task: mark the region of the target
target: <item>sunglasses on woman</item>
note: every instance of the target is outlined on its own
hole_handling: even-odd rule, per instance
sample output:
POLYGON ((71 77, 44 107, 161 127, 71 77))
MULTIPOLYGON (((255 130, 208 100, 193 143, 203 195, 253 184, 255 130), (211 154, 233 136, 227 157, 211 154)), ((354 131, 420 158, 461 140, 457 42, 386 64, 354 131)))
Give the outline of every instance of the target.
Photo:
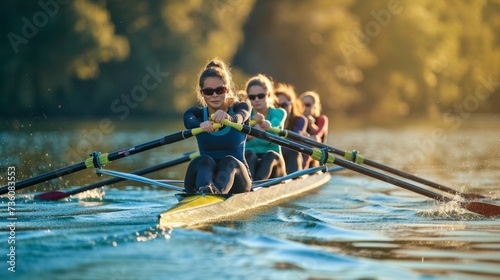
POLYGON ((280 103, 279 106, 280 107, 285 109, 286 108, 291 105, 291 102, 289 101, 285 101, 287 102, 280 103))
POLYGON ((252 95, 248 95, 248 98, 251 100, 255 100, 256 98, 261 99, 265 98, 268 95, 265 93, 258 93, 260 94, 252 95))
POLYGON ((212 88, 205 88, 201 89, 201 92, 205 95, 211 96, 212 95, 215 93, 218 95, 226 94, 228 92, 228 88, 224 86, 218 86, 220 87, 212 88))

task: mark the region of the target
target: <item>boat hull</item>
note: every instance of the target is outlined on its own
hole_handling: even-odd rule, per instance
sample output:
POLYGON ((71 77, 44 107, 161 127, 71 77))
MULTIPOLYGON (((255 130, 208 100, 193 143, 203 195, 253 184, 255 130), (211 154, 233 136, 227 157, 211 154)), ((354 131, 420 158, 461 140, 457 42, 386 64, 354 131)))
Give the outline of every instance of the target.
POLYGON ((184 227, 195 226, 225 220, 239 214, 245 213, 251 210, 286 200, 319 187, 330 181, 331 176, 328 172, 306 176, 302 178, 271 186, 261 188, 255 191, 233 195, 228 197, 213 195, 201 195, 203 194, 188 195, 177 204, 161 214, 159 217, 159 226, 163 228, 184 227))

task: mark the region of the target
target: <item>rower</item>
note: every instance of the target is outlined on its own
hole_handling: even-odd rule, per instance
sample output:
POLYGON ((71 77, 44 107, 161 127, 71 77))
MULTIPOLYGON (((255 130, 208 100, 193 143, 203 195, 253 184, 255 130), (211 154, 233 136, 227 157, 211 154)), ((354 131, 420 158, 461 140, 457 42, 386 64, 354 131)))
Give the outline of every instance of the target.
POLYGON ((188 167, 185 178, 185 190, 189 193, 239 193, 251 191, 251 179, 247 163, 244 156, 246 135, 228 127, 223 127, 219 129, 214 128, 214 123, 221 123, 225 119, 240 124, 248 124, 250 115, 248 104, 244 102, 239 102, 234 90, 231 75, 226 64, 220 58, 215 58, 200 72, 197 94, 198 101, 202 104, 202 108, 192 107, 184 113, 184 126, 189 129, 199 127, 207 133, 201 133, 196 135, 200 156, 191 161, 188 167))
MULTIPOLYGON (((252 106, 251 119, 256 121, 255 127, 259 129, 265 130, 271 127, 276 127, 283 130, 286 117, 286 111, 281 108, 277 108, 277 99, 275 95, 273 83, 270 78, 262 74, 258 74, 247 81, 246 86, 246 92, 252 106)), ((286 166, 281 152, 281 148, 279 145, 250 136, 248 136, 245 155, 247 161, 254 180, 262 180, 284 176, 286 175, 286 166)))
MULTIPOLYGON (((299 134, 300 135, 307 135, 308 119, 302 114, 303 110, 303 102, 297 99, 297 95, 293 86, 289 84, 282 83, 278 83, 275 88, 275 93, 279 102, 279 106, 287 112, 287 117, 285 121, 285 129, 299 134)), ((303 156, 300 152, 283 147, 282 152, 286 165, 286 172, 289 174, 302 169, 303 165, 303 156)))
MULTIPOLYGON (((313 91, 306 91, 299 96, 299 99, 303 101, 304 107, 304 114, 308 119, 307 134, 308 132, 310 138, 320 143, 326 143, 328 134, 328 117, 321 113, 322 107, 320 98, 318 93, 313 91)), ((303 165, 304 169, 320 165, 320 163, 311 159, 311 157, 304 155, 304 160, 303 165)))

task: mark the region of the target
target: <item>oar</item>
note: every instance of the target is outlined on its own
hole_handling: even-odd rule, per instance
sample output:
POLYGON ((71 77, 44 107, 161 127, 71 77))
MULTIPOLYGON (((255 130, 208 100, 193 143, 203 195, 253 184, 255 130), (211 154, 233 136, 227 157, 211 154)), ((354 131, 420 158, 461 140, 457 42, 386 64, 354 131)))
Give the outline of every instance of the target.
MULTIPOLYGON (((107 185, 109 185, 126 180, 123 178, 117 177, 97 182, 80 188, 65 192, 61 191, 51 191, 37 195, 35 198, 42 200, 50 201, 57 200, 64 198, 86 191, 90 190, 107 185)), ((199 155, 199 152, 192 152, 188 153, 177 159, 169 161, 153 166, 133 171, 132 174, 138 175, 142 175, 157 171, 166 168, 180 164, 191 160, 199 155)))
MULTIPOLYGON (((53 171, 28 179, 15 183, 16 190, 18 190, 43 182, 77 172, 89 168, 98 168, 112 161, 161 146, 177 142, 191 137, 204 131, 200 128, 195 128, 193 129, 187 129, 138 145, 114 152, 110 154, 106 153, 105 154, 95 153, 84 161, 76 164, 53 171)), ((0 195, 8 192, 9 186, 3 186, 0 190, 0 195)))
POLYGON ((298 178, 305 175, 309 175, 318 172, 322 171, 325 172, 327 171, 332 173, 335 172, 339 171, 343 169, 342 167, 327 168, 325 165, 323 165, 314 167, 308 169, 300 170, 294 172, 281 177, 265 180, 265 182, 262 182, 252 187, 253 190, 255 190, 262 187, 268 187, 284 181, 298 178))
POLYGON ((440 190, 469 199, 473 199, 486 198, 482 195, 473 193, 471 194, 464 193, 437 183, 428 180, 405 172, 373 161, 365 158, 360 154, 355 151, 344 151, 336 148, 303 136, 297 133, 287 130, 281 130, 277 128, 270 128, 270 130, 284 137, 316 147, 325 148, 329 151, 344 157, 348 160, 360 164, 365 164, 391 173, 416 182, 421 183, 440 190))
MULTIPOLYGON (((287 148, 309 155, 315 160, 319 160, 321 164, 328 163, 334 163, 338 165, 380 180, 403 188, 439 201, 446 202, 454 201, 453 199, 414 185, 391 176, 366 168, 362 166, 343 159, 337 158, 325 149, 320 150, 320 149, 308 147, 298 143, 293 142, 261 130, 255 129, 247 125, 237 124, 224 119, 223 124, 231 127, 239 131, 270 142, 281 145, 287 148)), ((491 217, 500 215, 500 206, 479 202, 458 202, 460 206, 472 212, 491 217)))
MULTIPOLYGON (((252 181, 252 183, 255 187, 256 186, 260 184, 265 183, 269 181, 276 179, 274 178, 268 178, 270 179, 265 179, 254 181, 252 181)), ((337 172, 341 170, 344 170, 344 168, 339 166, 335 167, 327 168, 327 172, 332 173, 337 172)), ((167 183, 172 183, 176 180, 172 180, 172 182, 166 182, 167 183)), ((299 171, 310 170, 308 169, 304 169, 303 170, 299 170, 299 171)), ((319 170, 324 170, 324 165, 323 167, 319 170)), ((291 173, 287 175, 286 176, 293 174, 291 173)), ((163 179, 158 181, 162 181, 163 183, 163 179)), ((308 174, 310 173, 306 173, 306 175, 308 174)), ((297 176, 300 177, 301 175, 297 176)), ((292 178, 293 179, 297 177, 292 178)), ((298 172, 297 170, 296 172, 298 172)), ((315 172, 317 172, 316 170, 315 172)))
POLYGON ((160 180, 156 180, 156 181, 164 183, 173 184, 184 184, 184 180, 174 179, 158 179, 160 180))
POLYGON ((104 174, 121 178, 140 182, 148 184, 162 187, 178 191, 184 191, 184 188, 156 181, 148 178, 133 174, 109 170, 102 169, 98 169, 95 171, 99 174, 104 174))

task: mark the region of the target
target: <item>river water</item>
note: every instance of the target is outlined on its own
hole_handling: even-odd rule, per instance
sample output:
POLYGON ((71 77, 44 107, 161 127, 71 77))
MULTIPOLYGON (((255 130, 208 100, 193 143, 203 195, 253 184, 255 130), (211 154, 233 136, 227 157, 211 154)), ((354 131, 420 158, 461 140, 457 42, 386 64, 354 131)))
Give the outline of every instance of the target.
MULTIPOLYGON (((348 170, 336 172, 330 182, 318 190, 288 202, 263 209, 235 219, 194 228, 157 229, 157 216, 176 202, 173 191, 134 182, 124 182, 90 191, 54 202, 36 200, 33 195, 51 190, 72 190, 101 179, 93 171, 86 170, 15 192, 15 208, 8 209, 9 195, 1 196, 0 279, 498 279, 500 275, 500 224, 498 218, 486 218, 459 208, 453 203, 443 204, 409 191, 348 170)), ((482 194, 489 197, 484 202, 500 205, 500 123, 494 116, 486 119, 468 120, 451 126, 421 122, 382 125, 353 123, 347 126, 333 126, 330 132, 329 144, 340 149, 357 149, 367 158, 426 178, 464 192, 482 194)), ((158 138, 183 129, 178 125, 147 121, 124 124, 102 120, 82 122, 38 122, 16 120, 2 121, 0 134, 1 186, 10 182, 8 171, 18 181, 82 161, 90 151, 112 152, 158 138)), ((174 159, 197 147, 193 138, 111 162, 105 168, 121 171, 129 171, 174 159)), ((183 179, 186 163, 147 175, 156 179, 183 179)))

